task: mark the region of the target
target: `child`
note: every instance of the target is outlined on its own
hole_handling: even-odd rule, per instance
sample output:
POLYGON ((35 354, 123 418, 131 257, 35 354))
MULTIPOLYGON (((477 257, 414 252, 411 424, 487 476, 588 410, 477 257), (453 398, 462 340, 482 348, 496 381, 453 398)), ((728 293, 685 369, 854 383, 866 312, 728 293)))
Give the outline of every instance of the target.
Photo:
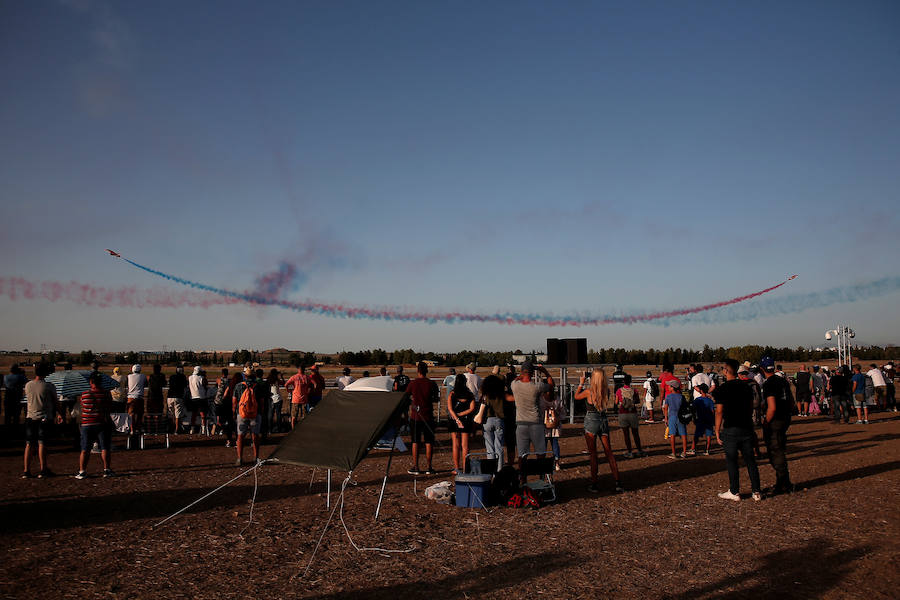
POLYGON ((694 399, 693 403, 696 415, 695 428, 695 432, 692 441, 692 446, 689 455, 696 455, 696 443, 699 438, 706 436, 706 449, 704 453, 705 456, 709 456, 711 440, 714 434, 715 415, 714 417, 715 405, 713 400, 708 393, 709 389, 705 383, 701 383, 697 388, 701 395, 694 399))
POLYGON ((667 430, 671 447, 670 459, 685 458, 687 454, 686 426, 678 419, 678 413, 684 398, 680 392, 681 385, 679 379, 672 379, 666 382, 671 391, 664 399, 664 404, 663 409, 667 420, 668 426, 667 430), (676 456, 675 449, 675 437, 680 435, 682 444, 682 453, 676 456))

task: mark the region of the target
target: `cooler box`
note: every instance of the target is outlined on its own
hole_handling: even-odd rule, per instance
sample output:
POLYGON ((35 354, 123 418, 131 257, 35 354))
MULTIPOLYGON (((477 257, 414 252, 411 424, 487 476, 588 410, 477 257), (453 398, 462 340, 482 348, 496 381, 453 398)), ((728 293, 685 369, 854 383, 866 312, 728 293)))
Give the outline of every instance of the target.
POLYGON ((455 479, 455 483, 456 505, 461 507, 476 508, 480 508, 489 504, 489 494, 492 476, 489 474, 458 474, 455 479))

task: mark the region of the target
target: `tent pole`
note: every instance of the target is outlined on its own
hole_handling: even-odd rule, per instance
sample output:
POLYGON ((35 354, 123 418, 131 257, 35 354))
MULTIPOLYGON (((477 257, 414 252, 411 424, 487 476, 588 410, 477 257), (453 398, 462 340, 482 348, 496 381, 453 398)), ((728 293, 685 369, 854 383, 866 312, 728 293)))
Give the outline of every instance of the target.
POLYGON ((395 429, 395 435, 392 444, 382 485, 377 506, 376 508, 374 520, 377 521, 382 503, 388 476, 395 448, 396 440, 399 434, 399 425, 395 429))
POLYGON ((331 487, 332 473, 331 469, 328 469, 327 472, 326 489, 327 487, 326 498, 326 508, 330 508, 330 497, 331 487))

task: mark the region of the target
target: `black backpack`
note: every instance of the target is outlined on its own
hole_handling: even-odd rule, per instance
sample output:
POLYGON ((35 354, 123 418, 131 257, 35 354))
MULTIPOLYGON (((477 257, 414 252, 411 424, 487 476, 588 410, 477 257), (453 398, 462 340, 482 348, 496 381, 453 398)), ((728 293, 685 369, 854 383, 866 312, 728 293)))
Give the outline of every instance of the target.
POLYGON ((685 397, 679 408, 677 416, 680 422, 685 425, 689 424, 695 419, 694 408, 692 400, 685 397))
POLYGON ((658 397, 659 395, 659 388, 658 384, 655 379, 650 379, 650 392, 653 397, 658 397))
POLYGON ((520 488, 518 471, 513 467, 507 464, 497 472, 492 481, 492 491, 495 502, 504 506, 511 497, 518 493, 520 488))

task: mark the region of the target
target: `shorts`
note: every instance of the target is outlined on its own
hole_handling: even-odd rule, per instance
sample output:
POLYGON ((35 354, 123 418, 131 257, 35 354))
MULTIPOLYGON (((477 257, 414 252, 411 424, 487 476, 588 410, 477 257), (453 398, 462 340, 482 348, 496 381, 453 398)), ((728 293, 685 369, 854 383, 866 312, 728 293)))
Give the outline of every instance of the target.
POLYGON ((887 385, 883 386, 876 386, 874 389, 875 393, 874 397, 876 402, 880 403, 884 401, 887 396, 887 385))
POLYGON ((189 407, 192 412, 199 412, 206 413, 208 409, 209 404, 207 399, 203 398, 192 398, 189 402, 189 407))
POLYGON ((465 416, 459 418, 463 426, 458 426, 454 420, 451 417, 448 422, 448 431, 452 433, 465 433, 469 434, 473 432, 472 422, 468 414, 465 416))
POLYGON ((645 395, 645 399, 643 403, 643 408, 649 411, 653 410, 653 397, 646 397, 645 395))
POLYGON ((702 437, 714 437, 715 435, 713 428, 709 427, 705 424, 698 424, 695 429, 694 436, 694 440, 699 439, 702 437))
POLYGON ((853 404, 854 408, 862 408, 866 405, 864 394, 853 394, 853 404))
POLYGON ((635 429, 638 428, 639 421, 637 413, 618 413, 618 423, 621 428, 631 428, 635 429))
POLYGON ((128 415, 132 416, 134 422, 140 422, 144 412, 144 404, 142 398, 128 398, 126 405, 126 411, 128 415))
POLYGON ((434 429, 434 424, 430 422, 414 420, 410 420, 409 425, 410 429, 411 443, 416 444, 424 442, 426 444, 433 444, 435 440, 434 429))
POLYGON ((687 430, 686 425, 679 420, 677 416, 674 418, 670 418, 668 421, 668 425, 669 435, 672 436, 678 435, 679 436, 687 436, 687 430))
POLYGON ((25 437, 26 443, 36 443, 43 444, 45 440, 49 438, 51 423, 46 420, 38 420, 25 418, 25 437))
POLYGON ((307 404, 295 403, 291 404, 290 414, 292 419, 297 419, 303 417, 304 413, 307 412, 307 404))
POLYGON ((86 452, 90 450, 96 440, 101 451, 110 450, 110 429, 107 425, 101 424, 94 424, 96 425, 80 426, 80 432, 81 450, 86 452))
POLYGON ((521 457, 530 453, 529 447, 533 446, 535 453, 545 453, 547 445, 545 437, 545 428, 543 423, 526 423, 518 422, 516 425, 516 443, 517 455, 521 457))
POLYGON ((586 413, 584 422, 585 432, 596 436, 599 435, 609 435, 609 426, 607 417, 605 412, 600 412, 592 410, 586 413))
POLYGON ((245 418, 238 416, 237 419, 237 431, 238 435, 242 435, 249 433, 256 435, 260 434, 260 428, 261 420, 259 414, 257 416, 251 419, 245 418))

